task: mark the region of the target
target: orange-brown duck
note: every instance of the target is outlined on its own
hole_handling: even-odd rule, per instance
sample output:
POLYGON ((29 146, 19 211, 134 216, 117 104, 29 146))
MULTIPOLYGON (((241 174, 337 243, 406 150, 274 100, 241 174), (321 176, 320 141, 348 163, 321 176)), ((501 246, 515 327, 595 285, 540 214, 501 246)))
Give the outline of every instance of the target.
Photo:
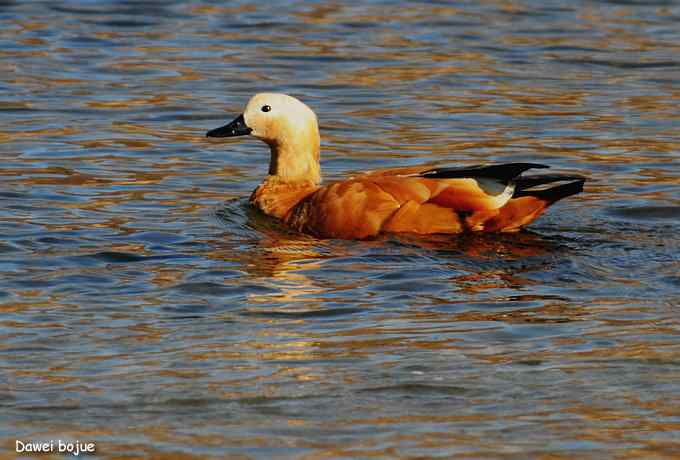
POLYGON ((208 137, 227 137, 251 135, 267 143, 271 151, 269 174, 251 195, 250 202, 261 211, 280 220, 298 231, 329 238, 360 239, 371 237, 383 232, 442 233, 458 233, 466 231, 505 232, 517 231, 532 222, 556 201, 582 191, 585 177, 561 174, 522 176, 526 170, 548 166, 531 163, 511 163, 448 168, 412 167, 388 169, 370 172, 338 182, 321 185, 319 157, 320 141, 317 119, 313 111, 298 99, 284 94, 260 93, 251 98, 243 113, 230 123, 207 133, 208 137), (547 188, 543 185, 561 183, 547 188))

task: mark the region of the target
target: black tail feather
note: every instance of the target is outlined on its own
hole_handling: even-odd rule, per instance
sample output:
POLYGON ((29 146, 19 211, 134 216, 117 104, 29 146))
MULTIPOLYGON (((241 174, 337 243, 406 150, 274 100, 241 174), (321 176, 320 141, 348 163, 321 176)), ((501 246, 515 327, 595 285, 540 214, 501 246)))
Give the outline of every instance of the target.
POLYGON ((522 191, 533 187, 555 182, 560 182, 586 180, 586 178, 580 175, 554 174, 548 174, 546 175, 534 175, 518 177, 514 180, 516 191, 522 191))
MULTIPOLYGON (((567 175, 556 178, 560 176, 550 176, 551 180, 535 183, 530 187, 537 185, 567 180, 572 180, 570 182, 546 189, 538 190, 527 190, 528 186, 522 187, 517 185, 513 198, 527 196, 531 196, 547 202, 551 204, 563 198, 582 192, 586 179, 580 176, 565 176, 567 175)), ((528 177, 520 179, 529 179, 525 183, 530 183, 532 178, 528 177)))
POLYGON ((550 168, 546 165, 533 163, 507 163, 495 165, 477 165, 468 167, 452 168, 437 168, 420 173, 419 176, 427 178, 447 179, 454 178, 492 178, 507 183, 516 178, 526 170, 538 168, 550 168))

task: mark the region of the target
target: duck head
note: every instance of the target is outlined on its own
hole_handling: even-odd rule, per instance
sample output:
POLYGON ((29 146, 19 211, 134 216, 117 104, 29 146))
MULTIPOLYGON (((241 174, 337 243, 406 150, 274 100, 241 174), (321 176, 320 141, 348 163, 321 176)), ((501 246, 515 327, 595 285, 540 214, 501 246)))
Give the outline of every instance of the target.
POLYGON ((293 182, 310 181, 316 184, 320 182, 319 152, 320 142, 317 118, 313 111, 301 101, 291 96, 275 93, 261 93, 252 97, 247 104, 243 113, 224 126, 208 131, 206 137, 232 137, 246 135, 252 135, 269 145, 271 152, 269 174, 285 182, 293 182))

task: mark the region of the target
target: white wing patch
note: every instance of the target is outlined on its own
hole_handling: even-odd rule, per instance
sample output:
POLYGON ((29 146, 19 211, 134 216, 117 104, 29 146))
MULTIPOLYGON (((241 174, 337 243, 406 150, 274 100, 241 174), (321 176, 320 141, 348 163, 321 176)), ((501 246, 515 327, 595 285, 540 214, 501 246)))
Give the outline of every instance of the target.
POLYGON ((515 188, 515 184, 511 182, 506 185, 493 178, 476 178, 474 179, 481 190, 488 195, 493 197, 494 207, 499 208, 505 205, 513 196, 515 188))

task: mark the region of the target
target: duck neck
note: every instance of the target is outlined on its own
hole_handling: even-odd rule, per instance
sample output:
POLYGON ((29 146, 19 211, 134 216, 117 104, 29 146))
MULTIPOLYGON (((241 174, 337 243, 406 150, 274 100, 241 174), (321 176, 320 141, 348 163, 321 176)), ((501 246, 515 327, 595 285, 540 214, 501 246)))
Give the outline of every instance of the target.
POLYGON ((319 160, 320 142, 318 127, 303 133, 296 133, 292 136, 283 136, 283 140, 278 140, 270 144, 271 154, 269 174, 276 177, 282 182, 289 183, 310 182, 317 185, 321 181, 319 160))

